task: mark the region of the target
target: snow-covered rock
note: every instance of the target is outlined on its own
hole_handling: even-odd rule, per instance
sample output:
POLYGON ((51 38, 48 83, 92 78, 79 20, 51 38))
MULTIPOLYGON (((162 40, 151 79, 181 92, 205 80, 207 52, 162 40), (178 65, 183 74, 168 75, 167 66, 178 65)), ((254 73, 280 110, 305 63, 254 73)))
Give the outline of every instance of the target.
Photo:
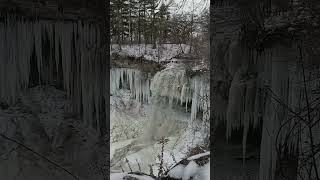
POLYGON ((210 152, 206 152, 199 154, 195 155, 183 160, 176 165, 172 168, 166 173, 165 177, 173 179, 177 179, 188 180, 192 179, 199 180, 209 180, 210 178, 210 152))

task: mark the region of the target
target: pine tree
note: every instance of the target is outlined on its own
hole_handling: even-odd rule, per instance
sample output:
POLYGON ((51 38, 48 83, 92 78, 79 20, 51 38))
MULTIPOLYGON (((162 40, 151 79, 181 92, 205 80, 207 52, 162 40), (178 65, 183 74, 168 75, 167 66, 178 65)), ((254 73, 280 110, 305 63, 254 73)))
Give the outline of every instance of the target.
POLYGON ((111 32, 112 42, 115 42, 121 46, 121 44, 129 42, 131 45, 135 42, 139 43, 152 44, 155 49, 156 45, 159 36, 163 42, 168 32, 168 26, 167 22, 169 17, 168 5, 162 4, 159 8, 159 3, 162 1, 156 0, 111 0, 110 5, 111 9, 110 13, 111 19, 111 32))
POLYGON ((139 7, 138 6, 138 1, 136 0, 129 0, 129 30, 130 40, 130 44, 134 43, 133 42, 134 35, 136 30, 137 30, 137 20, 139 7))
POLYGON ((157 21, 158 22, 157 25, 159 39, 159 43, 161 44, 166 41, 168 30, 168 22, 170 15, 169 11, 168 10, 168 6, 164 4, 162 4, 159 9, 157 21))
POLYGON ((111 0, 110 4, 110 8, 111 14, 110 12, 111 19, 111 23, 110 28, 111 26, 111 32, 112 40, 116 39, 117 44, 119 44, 121 49, 121 45, 124 41, 127 36, 128 38, 129 32, 129 0, 111 0))

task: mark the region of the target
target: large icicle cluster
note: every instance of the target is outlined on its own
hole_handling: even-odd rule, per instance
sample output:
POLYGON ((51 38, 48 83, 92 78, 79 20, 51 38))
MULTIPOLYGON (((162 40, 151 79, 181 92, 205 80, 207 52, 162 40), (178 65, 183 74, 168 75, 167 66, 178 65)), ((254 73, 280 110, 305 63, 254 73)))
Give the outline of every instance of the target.
POLYGON ((19 96, 19 92, 31 85, 29 81, 36 78, 37 84, 62 84, 69 97, 74 100, 75 109, 78 113, 82 113, 84 118, 89 125, 98 128, 102 116, 105 116, 104 102, 106 81, 106 60, 102 60, 103 52, 99 50, 100 44, 100 35, 99 26, 95 24, 81 21, 77 22, 70 21, 66 22, 37 20, 33 21, 28 21, 15 17, 6 16, 5 21, 0 24, 0 100, 11 104, 15 102, 19 96), (38 73, 38 75, 33 74, 38 73))
MULTIPOLYGON (((303 67, 295 48, 289 48, 278 45, 262 54, 255 63, 251 63, 248 57, 244 56, 247 60, 236 55, 241 49, 237 48, 237 43, 231 43, 229 59, 224 63, 228 63, 227 70, 232 79, 229 89, 228 102, 228 106, 226 110, 226 124, 227 128, 226 137, 230 137, 233 130, 243 128, 243 156, 246 157, 246 152, 247 136, 250 126, 257 128, 260 120, 262 124, 262 133, 260 159, 260 165, 259 180, 272 180, 276 178, 276 171, 280 159, 285 157, 279 157, 279 153, 293 155, 301 157, 303 153, 310 152, 310 133, 307 126, 304 121, 307 121, 307 109, 306 92, 309 97, 310 107, 313 111, 310 116, 316 119, 319 117, 318 108, 316 104, 317 96, 314 95, 314 90, 319 88, 319 81, 317 81, 318 73, 318 67, 308 67, 305 62, 305 74, 303 74, 303 67), (306 79, 306 85, 304 85, 304 75, 306 79)), ((320 130, 319 125, 312 126, 312 133, 315 144, 320 142, 319 134, 320 130)))
POLYGON ((143 73, 138 70, 126 68, 111 68, 111 82, 110 91, 112 95, 117 95, 120 89, 127 89, 131 91, 133 98, 142 103, 163 104, 185 106, 187 112, 191 103, 191 118, 192 120, 196 119, 199 111, 202 111, 202 115, 203 119, 209 119, 209 88, 208 77, 202 76, 187 77, 184 65, 179 65, 174 67, 170 67, 156 73, 153 78, 148 77, 148 74, 143 73))
POLYGON ((119 90, 123 88, 123 89, 127 89, 126 88, 130 90, 132 94, 132 97, 136 99, 139 102, 149 102, 150 95, 150 83, 151 81, 149 77, 148 79, 148 74, 143 74, 141 71, 133 69, 125 68, 112 68, 110 73, 111 75, 111 80, 110 91, 112 95, 116 95, 119 90))
POLYGON ((8 18, 6 23, 0 23, 0 87, 0 100, 9 103, 13 103, 16 99, 19 92, 20 88, 25 88, 28 86, 30 69, 30 59, 34 45, 35 35, 38 36, 38 34, 33 33, 33 27, 30 23, 18 22, 13 18, 8 18))
POLYGON ((191 103, 191 119, 193 120, 197 118, 197 114, 199 111, 203 111, 203 118, 208 119, 209 115, 209 84, 205 76, 195 76, 191 78, 186 75, 186 69, 182 64, 181 66, 169 67, 157 73, 154 77, 151 83, 151 87, 152 97, 156 104, 160 102, 158 101, 163 101, 160 103, 167 103, 170 105, 177 104, 185 105, 187 112, 188 108, 188 104, 191 103))
MULTIPOLYGON (((303 66, 301 61, 290 53, 295 49, 287 49, 282 47, 278 47, 272 50, 272 55, 266 59, 264 75, 262 79, 268 87, 265 102, 265 107, 262 119, 263 123, 260 158, 260 180, 277 179, 276 170, 280 161, 286 161, 285 157, 288 155, 298 156, 302 161, 298 161, 298 166, 305 166, 302 162, 305 157, 305 152, 310 152, 310 134, 307 122, 309 121, 307 114, 308 114, 306 97, 308 98, 310 109, 314 109, 309 115, 315 119, 319 119, 318 107, 315 105, 318 97, 312 92, 319 87, 319 83, 312 74, 317 74, 319 68, 307 66, 305 62, 303 66), (306 82, 303 81, 306 77, 306 82)), ((311 128, 315 144, 319 143, 319 135, 320 129, 318 124, 311 128)), ((298 172, 295 176, 299 179, 303 177, 308 177, 304 168, 298 168, 298 172)), ((320 161, 316 160, 319 165, 320 161)), ((315 175, 313 171, 313 176, 315 175)))
MULTIPOLYGON (((210 91, 210 87, 208 81, 204 75, 202 76, 196 76, 192 78, 192 84, 191 88, 193 91, 192 96, 191 115, 191 119, 193 120, 197 118, 197 113, 200 111, 202 111, 202 119, 205 120, 209 120, 210 114, 210 96, 209 98, 210 91)), ((182 95, 185 94, 182 90, 182 95)))

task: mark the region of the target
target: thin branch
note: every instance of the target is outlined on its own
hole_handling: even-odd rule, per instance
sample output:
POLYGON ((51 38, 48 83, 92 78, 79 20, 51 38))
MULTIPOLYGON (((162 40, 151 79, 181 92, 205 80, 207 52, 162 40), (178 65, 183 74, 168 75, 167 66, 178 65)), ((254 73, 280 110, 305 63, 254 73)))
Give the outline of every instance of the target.
MULTIPOLYGON (((306 82, 305 71, 303 62, 302 58, 302 54, 301 45, 299 45, 299 49, 300 59, 302 67, 304 83, 304 87, 306 99, 308 114, 308 120, 310 124, 312 120, 311 119, 310 111, 310 107, 309 103, 307 90, 306 86, 306 82)), ((314 143, 312 131, 312 127, 310 126, 309 125, 309 130, 310 138, 311 146, 310 144, 311 148, 312 154, 314 154, 314 143)), ((317 180, 320 180, 317 168, 316 160, 314 156, 312 156, 312 159, 316 176, 317 180)))
POLYGON ((55 162, 40 154, 32 149, 21 143, 13 139, 8 137, 5 135, 1 133, 0 132, 0 136, 5 139, 14 143, 35 154, 45 160, 51 164, 64 171, 68 174, 72 176, 74 179, 79 180, 81 180, 69 171, 55 162))

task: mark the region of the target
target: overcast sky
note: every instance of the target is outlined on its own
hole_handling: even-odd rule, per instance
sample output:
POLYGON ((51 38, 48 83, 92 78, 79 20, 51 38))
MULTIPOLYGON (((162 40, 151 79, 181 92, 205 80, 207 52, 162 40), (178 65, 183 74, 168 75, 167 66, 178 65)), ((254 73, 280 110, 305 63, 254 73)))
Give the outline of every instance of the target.
MULTIPOLYGON (((194 9, 194 13, 198 14, 199 13, 203 11, 203 10, 207 8, 208 9, 210 5, 210 0, 173 0, 173 5, 170 10, 173 13, 183 13, 192 12, 194 9)), ((171 1, 172 0, 163 0, 163 2, 167 3, 171 1)))

